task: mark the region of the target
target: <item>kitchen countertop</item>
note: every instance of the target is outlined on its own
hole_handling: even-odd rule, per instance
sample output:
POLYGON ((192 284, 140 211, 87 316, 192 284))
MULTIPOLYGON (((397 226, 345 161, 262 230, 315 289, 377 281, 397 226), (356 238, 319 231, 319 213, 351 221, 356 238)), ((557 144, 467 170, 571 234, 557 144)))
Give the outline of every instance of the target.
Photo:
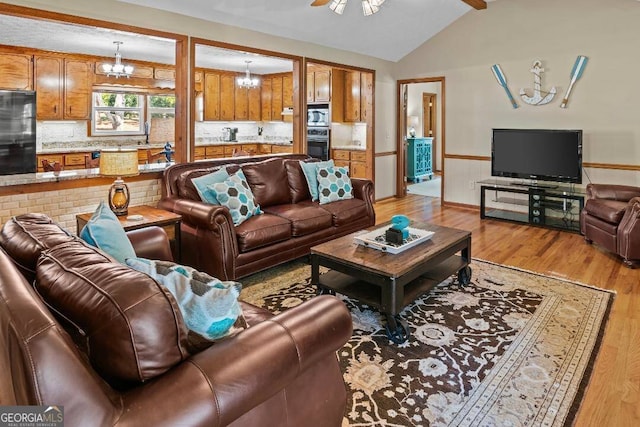
MULTIPOLYGON (((36 154, 65 153, 71 153, 86 152, 99 151, 102 149, 107 149, 118 148, 117 146, 90 146, 82 144, 73 145, 66 144, 65 146, 55 147, 49 147, 38 150, 36 154)), ((123 145, 119 148, 127 149, 137 149, 141 150, 148 149, 163 149, 165 144, 143 144, 141 145, 123 145)))
POLYGON ((362 151, 366 151, 366 147, 362 146, 354 145, 331 145, 331 149, 347 150, 362 151))

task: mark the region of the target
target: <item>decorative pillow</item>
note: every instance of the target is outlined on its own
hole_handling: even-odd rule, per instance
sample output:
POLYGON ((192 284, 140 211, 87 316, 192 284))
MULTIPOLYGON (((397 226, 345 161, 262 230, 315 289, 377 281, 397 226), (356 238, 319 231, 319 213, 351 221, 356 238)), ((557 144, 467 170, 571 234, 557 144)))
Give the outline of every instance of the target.
POLYGON ((178 303, 187 327, 194 332, 209 340, 216 340, 234 334, 247 327, 238 300, 241 289, 241 283, 229 281, 223 282, 206 274, 189 267, 166 261, 157 261, 141 258, 129 258, 126 263, 133 269, 147 274, 167 288, 174 296, 178 303))
POLYGON ((234 225, 238 225, 254 215, 258 215, 262 213, 247 182, 243 172, 240 170, 228 178, 223 182, 210 185, 208 187, 214 194, 219 203, 229 209, 234 225))
POLYGON ((317 176, 318 182, 319 204, 325 204, 335 201, 353 198, 352 188, 352 184, 348 174, 348 170, 343 167, 327 167, 325 168, 319 168, 317 176))
POLYGON ((98 207, 90 219, 82 230, 79 237, 91 245, 102 250, 124 265, 126 258, 131 258, 136 256, 135 251, 116 215, 111 210, 104 201, 101 201, 98 207))
POLYGON ((318 162, 308 162, 300 161, 300 164, 308 184, 310 193, 313 201, 319 200, 318 188, 318 184, 317 175, 319 168, 334 167, 334 163, 332 159, 331 160, 318 162))
POLYGON ((207 187, 210 185, 223 182, 229 177, 229 173, 227 172, 226 167, 223 167, 218 170, 209 174, 198 177, 191 180, 202 201, 211 204, 219 205, 220 204, 216 197, 214 192, 207 187))

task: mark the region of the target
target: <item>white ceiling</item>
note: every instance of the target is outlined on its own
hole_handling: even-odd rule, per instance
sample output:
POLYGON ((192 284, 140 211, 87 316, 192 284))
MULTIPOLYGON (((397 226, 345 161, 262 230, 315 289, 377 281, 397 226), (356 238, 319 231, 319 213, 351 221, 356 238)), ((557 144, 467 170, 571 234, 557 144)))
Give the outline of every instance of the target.
MULTIPOLYGON (((392 61, 399 60, 470 9, 462 0, 387 0, 376 15, 364 17, 359 0, 349 0, 343 15, 337 15, 326 6, 310 7, 312 0, 192 0, 118 0, 124 2, 164 10, 279 36, 364 54, 392 61)), ((29 47, 46 50, 113 57, 115 49, 113 41, 123 41, 120 50, 124 62, 134 59, 175 65, 175 46, 173 40, 101 28, 0 15, 0 44, 29 47)), ((196 49, 196 66, 241 72, 245 70, 247 60, 251 60, 250 67, 251 73, 265 74, 292 70, 294 64, 289 60, 199 45, 196 49)))
POLYGON ((175 0, 118 0, 124 2, 154 8, 265 33, 363 54, 395 62, 402 58, 471 9, 463 0, 387 0, 376 14, 364 17, 360 0, 349 0, 342 16, 338 15, 329 9, 328 5, 320 7, 310 7, 312 0, 175 0))

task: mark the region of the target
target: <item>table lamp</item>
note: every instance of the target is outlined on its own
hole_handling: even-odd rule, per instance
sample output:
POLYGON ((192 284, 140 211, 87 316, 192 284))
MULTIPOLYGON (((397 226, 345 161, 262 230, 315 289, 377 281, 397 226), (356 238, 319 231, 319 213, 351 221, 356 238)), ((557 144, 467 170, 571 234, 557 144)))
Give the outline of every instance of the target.
POLYGON ((416 135, 416 129, 415 129, 419 124, 419 117, 417 116, 413 116, 413 115, 408 117, 409 135, 411 137, 415 137, 416 135))
POLYGON ((109 205, 114 214, 118 216, 127 215, 130 199, 130 195, 128 187, 121 178, 125 176, 134 176, 139 174, 138 163, 138 149, 119 149, 107 149, 101 150, 100 159, 100 176, 106 176, 117 177, 111 186, 109 192, 109 205))

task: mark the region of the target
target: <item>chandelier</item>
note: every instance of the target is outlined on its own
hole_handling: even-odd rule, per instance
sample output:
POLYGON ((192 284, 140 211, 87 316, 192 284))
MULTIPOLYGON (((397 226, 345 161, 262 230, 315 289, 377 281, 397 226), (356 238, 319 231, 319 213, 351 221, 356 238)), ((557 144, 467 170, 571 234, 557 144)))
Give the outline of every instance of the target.
MULTIPOLYGON (((362 0, 362 7, 364 16, 369 16, 379 11, 380 7, 384 2, 386 0, 362 0)), ((333 11, 338 14, 342 15, 347 2, 347 0, 333 0, 329 7, 333 11)))
POLYGON ((125 77, 129 78, 133 71, 134 67, 130 65, 126 65, 122 64, 121 59, 121 55, 119 51, 119 46, 124 43, 120 41, 116 41, 112 42, 116 45, 115 60, 115 64, 110 64, 106 63, 102 64, 102 70, 109 76, 118 78, 121 77, 125 77))
POLYGON ((245 60, 246 64, 246 68, 245 77, 237 77, 237 83, 238 87, 243 88, 254 88, 258 87, 260 82, 258 78, 251 78, 249 68, 249 64, 253 61, 245 60))

